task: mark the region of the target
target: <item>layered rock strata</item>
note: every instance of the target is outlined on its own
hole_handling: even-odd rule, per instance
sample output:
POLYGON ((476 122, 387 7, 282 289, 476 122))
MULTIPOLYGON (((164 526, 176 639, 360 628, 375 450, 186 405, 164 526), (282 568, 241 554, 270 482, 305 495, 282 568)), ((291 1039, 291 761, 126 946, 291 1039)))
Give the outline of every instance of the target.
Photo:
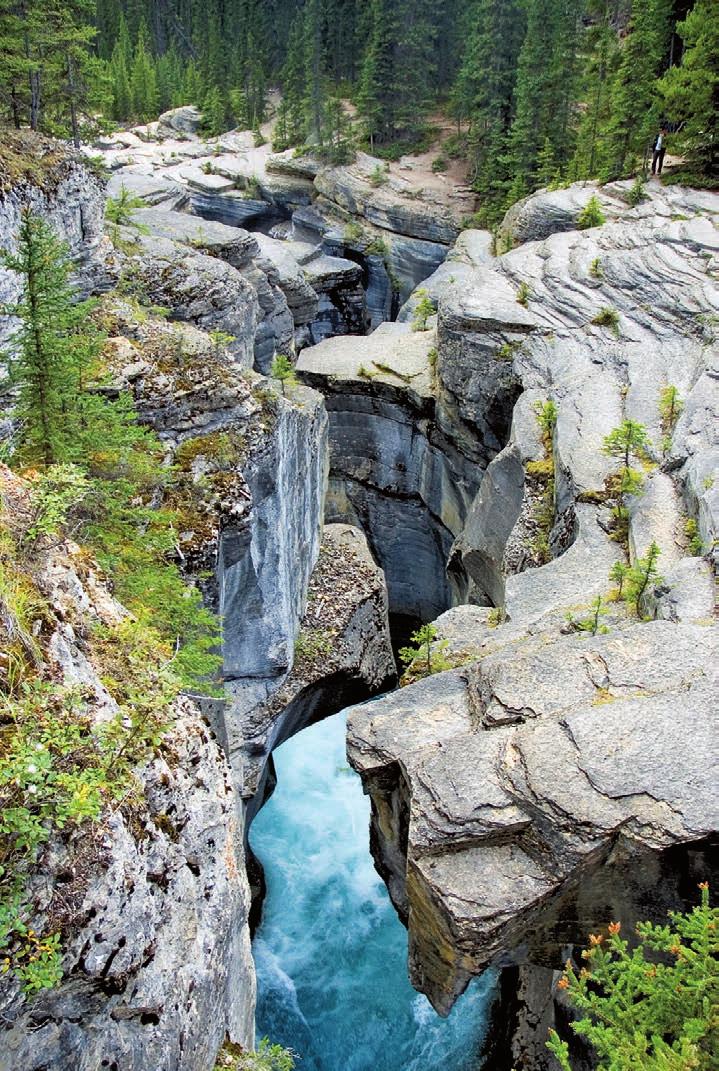
POLYGON ((429 678, 350 713, 347 751, 372 798, 371 847, 399 913, 408 922, 412 981, 445 1013, 472 976, 487 965, 519 964, 525 975, 522 1019, 499 1067, 535 1068, 546 1065, 539 1032, 556 1013, 546 1008, 548 982, 573 948, 614 917, 626 925, 696 901, 695 881, 711 879, 716 867, 716 640, 713 559, 717 528, 716 359, 717 197, 680 189, 654 190, 634 210, 626 203, 627 184, 614 184, 603 195, 617 207, 615 220, 586 232, 566 229, 467 270, 463 289, 440 288, 434 418, 444 435, 486 469, 452 552, 450 566, 480 606, 456 606, 436 622, 454 660, 467 666, 429 678), (604 437, 626 417, 641 423, 649 434, 642 462, 643 490, 630 501, 626 551, 616 537, 609 478, 620 463, 603 451, 604 437), (639 601, 640 617, 619 598, 608 575, 613 563, 644 558, 653 539, 660 546, 659 571, 639 601), (491 372, 504 366, 520 385, 506 445, 491 441, 485 430, 497 396, 491 372), (660 391, 676 385, 683 409, 668 428, 660 410, 660 391), (551 400, 558 410, 549 443, 538 427, 537 408, 551 400))

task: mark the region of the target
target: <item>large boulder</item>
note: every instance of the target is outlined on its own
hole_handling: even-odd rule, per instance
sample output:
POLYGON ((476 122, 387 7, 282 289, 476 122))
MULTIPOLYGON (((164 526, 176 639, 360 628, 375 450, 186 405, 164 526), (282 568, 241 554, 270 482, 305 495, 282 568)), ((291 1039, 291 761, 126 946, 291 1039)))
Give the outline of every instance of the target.
POLYGON ((158 121, 157 136, 161 138, 175 138, 179 135, 192 136, 196 135, 202 120, 202 115, 199 109, 193 105, 186 105, 172 109, 161 114, 158 121))

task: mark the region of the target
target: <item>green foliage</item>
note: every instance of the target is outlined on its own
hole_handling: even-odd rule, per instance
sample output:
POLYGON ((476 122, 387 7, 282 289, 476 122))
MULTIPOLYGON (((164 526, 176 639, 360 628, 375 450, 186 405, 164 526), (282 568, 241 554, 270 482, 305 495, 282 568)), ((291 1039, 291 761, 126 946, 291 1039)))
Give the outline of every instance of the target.
POLYGON ((531 289, 527 283, 524 280, 520 282, 516 299, 519 304, 525 307, 527 306, 532 293, 531 289))
MULTIPOLYGON (((708 886, 701 884, 701 904, 688 913, 671 912, 667 925, 637 924, 638 943, 634 947, 620 936, 620 923, 610 923, 607 935, 590 935, 590 947, 582 953, 585 965, 578 972, 570 962, 558 984, 581 1017, 570 1024, 573 1031, 592 1045, 599 1061, 597 1071, 711 1071, 719 1048, 719 910, 710 907, 708 886)), ((571 1071, 569 1046, 552 1030, 547 1045, 564 1071, 571 1071)))
POLYGON ((423 331, 427 330, 428 319, 436 313, 436 307, 428 292, 425 288, 421 288, 416 291, 416 296, 418 300, 414 308, 413 318, 411 326, 413 331, 423 331))
POLYGON ((642 457, 649 446, 650 442, 645 425, 630 419, 624 419, 620 425, 612 430, 603 440, 603 452, 609 456, 621 458, 623 462, 624 468, 629 468, 631 457, 642 457))
POLYGON ((626 578, 625 600, 635 611, 638 616, 642 617, 642 601, 647 592, 661 583, 662 579, 658 571, 657 562, 661 552, 656 542, 652 541, 645 557, 638 559, 629 569, 626 578))
POLYGON ((215 652, 220 639, 217 618, 203 607, 199 592, 187 584, 174 562, 177 516, 157 506, 174 477, 157 436, 139 426, 131 399, 125 393, 113 400, 103 392, 102 338, 90 319, 91 304, 74 302, 66 252, 45 223, 26 213, 22 220, 19 253, 5 261, 22 275, 25 292, 13 309, 22 324, 13 342, 12 369, 21 420, 12 454, 13 465, 32 465, 28 509, 14 521, 19 547, 5 533, 0 541, 0 626, 8 640, 8 656, 1 661, 5 688, 0 700, 0 943, 6 968, 14 971, 29 992, 60 980, 59 934, 37 935, 28 927, 32 909, 23 897, 26 880, 44 845, 55 832, 99 818, 105 805, 126 793, 133 783, 132 770, 159 745, 172 702, 182 688, 207 688, 207 678, 216 672, 221 660, 215 652), (41 679, 42 661, 29 625, 43 609, 33 609, 33 584, 21 567, 22 555, 45 554, 51 545, 70 536, 88 548, 112 584, 114 594, 131 612, 115 626, 96 627, 88 638, 92 659, 120 712, 108 722, 94 723, 86 696, 41 679))
POLYGON ((646 186, 641 176, 637 176, 627 196, 628 202, 632 207, 636 207, 646 199, 646 186))
POLYGON ((21 217, 18 254, 0 253, 0 263, 19 274, 25 282, 20 300, 4 310, 18 318, 21 325, 11 340, 8 364, 11 383, 19 388, 15 415, 20 431, 15 454, 25 462, 47 466, 76 461, 93 404, 81 388, 99 354, 101 339, 88 318, 94 303, 86 301, 75 303, 69 279, 71 266, 65 245, 58 240, 47 223, 28 210, 21 217))
POLYGON ((595 257, 590 264, 589 273, 592 278, 600 280, 604 277, 604 271, 602 266, 600 257, 595 257))
POLYGON ((27 993, 57 984, 62 979, 60 934, 38 935, 28 924, 33 910, 24 897, 24 887, 30 870, 36 865, 43 847, 56 832, 98 820, 106 804, 123 798, 134 783, 133 769, 156 748, 177 683, 158 659, 165 655, 151 643, 143 649, 141 664, 129 663, 120 655, 127 677, 137 673, 136 682, 143 690, 109 722, 99 724, 91 718, 82 692, 28 678, 13 696, 0 693, 0 724, 4 725, 0 755, 0 951, 4 969, 15 972, 27 993))
POLYGON ((214 1071, 293 1071, 295 1066, 296 1054, 291 1051, 271 1042, 265 1036, 259 1043, 255 1052, 244 1052, 241 1047, 227 1041, 218 1055, 214 1071))
POLYGON ((356 221, 351 221, 345 225, 343 234, 345 242, 353 244, 363 240, 364 234, 362 226, 356 221))
POLYGON ((386 184, 388 180, 388 175, 386 167, 382 167, 381 165, 377 165, 370 174, 368 181, 375 188, 386 184))
POLYGON ((719 27, 714 0, 697 0, 684 21, 676 25, 676 32, 682 38, 683 48, 681 65, 669 68, 659 84, 667 115, 681 126, 677 139, 677 149, 686 156, 688 168, 699 176, 709 176, 716 172, 716 153, 719 142, 719 123, 716 96, 719 83, 719 27))
POLYGON ((704 552, 704 546, 696 519, 692 518, 688 518, 684 524, 684 534, 688 542, 689 551, 692 556, 701 556, 704 552))
POLYGON ((600 203, 596 195, 593 194, 585 206, 581 211, 577 219, 577 225, 578 229, 588 229, 600 226, 605 223, 606 219, 600 203))
POLYGON ((411 645, 400 649, 399 654, 400 659, 405 667, 405 676, 411 670, 412 679, 416 679, 444 671, 451 668, 451 664, 447 659, 445 653, 448 644, 447 640, 437 640, 437 630, 433 623, 424 624, 409 637, 411 645))
POLYGON ((294 649, 295 663, 314 663, 321 659, 325 659, 332 653, 333 645, 333 634, 329 629, 315 628, 302 628, 296 637, 294 649))
POLYGON ((289 357, 282 354, 277 354, 273 359, 270 372, 271 377, 280 381, 282 392, 284 396, 286 386, 293 386, 297 384, 297 378, 294 365, 289 357))
POLYGON ((44 537, 56 535, 60 531, 68 533, 68 520, 71 513, 76 513, 92 489, 92 484, 85 473, 75 464, 52 465, 35 477, 33 481, 28 522, 22 541, 26 545, 31 545, 44 537))
POLYGON ((628 576, 630 569, 629 565, 622 561, 618 561, 613 564, 609 574, 609 579, 617 585, 616 597, 621 598, 623 594, 624 584, 628 576))
POLYGON ((610 328, 616 337, 619 337, 620 329, 620 318, 618 312, 611 307, 605 306, 600 309, 591 320, 591 323, 598 326, 602 326, 610 328))
POLYGON ((433 173, 441 173, 447 170, 448 165, 445 157, 440 155, 432 161, 431 169, 433 173))
POLYGON ((544 446, 548 455, 552 454, 552 441, 558 415, 558 410, 556 404, 552 399, 542 402, 539 401, 534 404, 534 410, 544 446))
POLYGON ((132 228, 139 233, 146 234, 150 233, 149 227, 134 220, 133 215, 134 210, 146 207, 142 199, 132 194, 123 184, 117 197, 108 197, 105 208, 105 217, 112 224, 111 235, 114 246, 120 246, 119 228, 123 226, 132 228))
POLYGON ((659 401, 659 410, 663 435, 662 442, 663 454, 667 453, 671 446, 671 441, 676 424, 685 405, 679 395, 677 387, 673 385, 668 385, 660 390, 659 401))
POLYGON ((589 634, 593 636, 600 634, 605 634, 609 632, 608 626, 602 622, 602 618, 608 611, 603 599, 599 594, 591 603, 589 616, 579 619, 575 618, 571 612, 567 614, 567 625, 569 629, 589 634))

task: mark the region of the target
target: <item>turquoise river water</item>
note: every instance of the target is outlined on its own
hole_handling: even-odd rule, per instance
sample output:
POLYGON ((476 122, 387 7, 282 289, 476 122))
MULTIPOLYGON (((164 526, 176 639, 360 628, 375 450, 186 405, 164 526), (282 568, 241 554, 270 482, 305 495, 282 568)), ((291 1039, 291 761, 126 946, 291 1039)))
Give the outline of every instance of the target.
POLYGON ((413 991, 407 978, 407 934, 396 915, 385 888, 375 870, 368 849, 369 800, 363 795, 360 779, 348 766, 345 755, 346 712, 309 727, 274 752, 279 786, 255 820, 249 838, 266 871, 267 889, 263 920, 253 944, 258 976, 257 1032, 292 1049, 299 1055, 298 1071, 473 1071, 480 1066, 477 1055, 486 1025, 494 982, 490 973, 474 981, 447 1019, 439 1018, 425 997, 413 991))

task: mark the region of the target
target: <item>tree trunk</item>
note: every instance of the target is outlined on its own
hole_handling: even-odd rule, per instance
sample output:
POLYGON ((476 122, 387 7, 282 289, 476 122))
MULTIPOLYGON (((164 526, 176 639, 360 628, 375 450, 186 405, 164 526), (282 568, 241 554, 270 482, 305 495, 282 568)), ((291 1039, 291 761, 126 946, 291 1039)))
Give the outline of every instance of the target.
POLYGON ((76 87, 74 75, 74 66, 71 53, 69 51, 66 56, 67 69, 68 91, 72 136, 73 144, 75 148, 80 148, 80 142, 78 122, 77 117, 76 94, 76 87))
POLYGON ((41 109, 41 79, 39 70, 35 69, 30 72, 29 79, 31 97, 30 110, 30 125, 32 130, 37 131, 39 126, 41 109))

